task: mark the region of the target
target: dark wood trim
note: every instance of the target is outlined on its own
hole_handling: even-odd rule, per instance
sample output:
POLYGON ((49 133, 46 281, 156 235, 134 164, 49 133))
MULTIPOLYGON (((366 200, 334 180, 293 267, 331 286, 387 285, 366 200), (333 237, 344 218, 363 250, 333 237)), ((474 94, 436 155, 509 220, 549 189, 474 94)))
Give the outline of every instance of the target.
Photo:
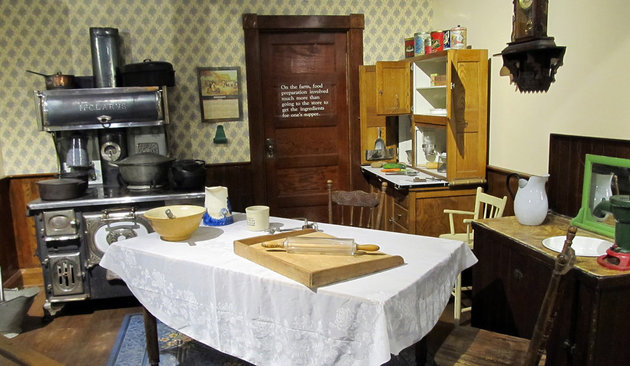
POLYGON ((325 16, 301 15, 284 16, 280 15, 260 16, 256 14, 243 14, 243 29, 276 30, 286 29, 299 30, 326 29, 336 30, 353 29, 364 29, 364 19, 363 14, 352 14, 348 16, 340 15, 325 16))
POLYGON ((352 14, 350 18, 351 27, 348 33, 348 53, 349 71, 347 84, 348 94, 349 138, 351 170, 350 179, 350 185, 354 190, 358 189, 367 190, 369 186, 363 176, 360 168, 361 162, 361 141, 360 118, 359 67, 363 62, 363 35, 364 19, 363 15, 352 14))
POLYGON ((0 265, 2 269, 2 278, 24 283, 20 269, 40 269, 39 259, 35 256, 37 245, 33 218, 26 215, 26 204, 39 197, 39 192, 35 182, 44 179, 54 177, 54 173, 32 174, 20 176, 11 176, 0 179, 0 206, 6 210, 0 223, 0 265))
POLYGON ((13 229, 12 216, 10 208, 10 178, 7 177, 0 179, 0 207, 2 207, 7 215, 3 220, 0 220, 0 263, 2 278, 6 280, 13 276, 19 268, 17 257, 17 252, 15 244, 15 239, 13 229))
POLYGON ((263 114, 262 95, 262 79, 259 61, 261 56, 260 51, 260 36, 258 26, 258 14, 243 14, 244 37, 246 48, 246 70, 249 132, 251 168, 258 178, 257 183, 253 187, 253 197, 255 202, 262 204, 266 202, 266 188, 264 182, 266 182, 266 177, 264 165, 264 127, 262 119, 263 114))

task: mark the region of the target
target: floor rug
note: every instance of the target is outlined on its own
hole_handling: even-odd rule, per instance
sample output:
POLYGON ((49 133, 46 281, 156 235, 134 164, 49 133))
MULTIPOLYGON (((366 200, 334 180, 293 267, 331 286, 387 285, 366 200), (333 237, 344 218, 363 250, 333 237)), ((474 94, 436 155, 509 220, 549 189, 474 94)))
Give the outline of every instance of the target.
MULTIPOLYGON (((157 325, 160 354, 160 366, 194 365, 215 366, 247 366, 252 364, 220 352, 196 341, 168 327, 158 320, 157 325)), ((149 366, 146 349, 144 323, 142 314, 130 314, 125 316, 115 344, 109 358, 107 366, 149 366)))

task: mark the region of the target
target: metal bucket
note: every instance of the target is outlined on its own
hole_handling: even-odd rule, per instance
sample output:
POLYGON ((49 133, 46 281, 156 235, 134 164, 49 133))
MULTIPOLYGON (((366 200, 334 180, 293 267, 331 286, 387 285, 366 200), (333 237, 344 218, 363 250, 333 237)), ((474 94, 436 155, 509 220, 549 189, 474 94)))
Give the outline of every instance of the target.
POLYGON ((5 301, 0 301, 0 333, 9 338, 12 338, 18 335, 22 330, 21 325, 25 316, 33 302, 35 297, 40 291, 39 287, 29 287, 20 290, 16 289, 10 289, 4 290, 0 289, 3 292, 5 301))

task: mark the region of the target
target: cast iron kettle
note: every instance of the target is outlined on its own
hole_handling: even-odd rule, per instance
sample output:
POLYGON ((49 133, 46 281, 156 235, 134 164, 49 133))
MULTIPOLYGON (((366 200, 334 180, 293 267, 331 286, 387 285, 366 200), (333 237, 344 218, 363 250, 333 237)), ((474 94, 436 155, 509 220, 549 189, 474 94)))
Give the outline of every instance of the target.
POLYGON ((205 185, 205 177, 206 173, 205 168, 205 161, 192 159, 177 160, 172 166, 171 170, 174 186, 179 189, 202 189, 205 185))

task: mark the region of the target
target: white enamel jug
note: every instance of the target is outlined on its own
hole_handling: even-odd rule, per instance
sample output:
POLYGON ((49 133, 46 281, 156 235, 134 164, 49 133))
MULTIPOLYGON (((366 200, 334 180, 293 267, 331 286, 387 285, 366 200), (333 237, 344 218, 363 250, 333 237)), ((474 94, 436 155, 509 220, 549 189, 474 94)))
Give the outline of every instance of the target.
POLYGON ((609 199, 613 194, 612 189, 612 182, 614 175, 612 172, 607 174, 596 173, 592 173, 591 184, 591 196, 592 200, 591 204, 593 208, 598 205, 601 201, 605 199, 609 199))
MULTIPOLYGON (((596 173, 592 173, 591 182, 591 189, 590 196, 591 200, 589 204, 591 211, 599 204, 603 201, 608 200, 613 195, 612 188, 612 182, 614 175, 612 172, 607 174, 596 173)), ((610 217, 611 213, 605 212, 603 217, 599 217, 593 216, 598 221, 606 221, 610 217)))
POLYGON ((228 191, 227 187, 219 186, 215 186, 211 187, 205 187, 205 204, 206 212, 204 215, 203 220, 204 224, 211 226, 218 226, 230 224, 233 222, 231 207, 229 202, 228 191))
POLYGON ((548 206, 548 200, 545 188, 545 185, 550 175, 536 176, 531 176, 529 181, 520 177, 517 173, 513 173, 507 176, 506 182, 508 191, 514 200, 514 210, 517 220, 523 225, 541 225, 547 216, 548 206), (509 182, 512 177, 518 177, 518 189, 515 196, 510 189, 509 182))

